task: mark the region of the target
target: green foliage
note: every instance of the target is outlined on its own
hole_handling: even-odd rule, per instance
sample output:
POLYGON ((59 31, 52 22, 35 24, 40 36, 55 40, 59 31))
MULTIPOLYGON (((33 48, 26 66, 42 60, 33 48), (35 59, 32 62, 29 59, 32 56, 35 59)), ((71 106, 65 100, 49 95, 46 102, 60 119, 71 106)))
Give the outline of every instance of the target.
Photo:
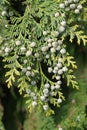
POLYGON ((86 45, 87 37, 84 32, 80 27, 80 22, 79 24, 77 18, 82 12, 82 5, 84 6, 85 1, 81 2, 81 1, 74 3, 74 7, 72 7, 72 2, 65 5, 65 1, 49 0, 45 1, 37 0, 27 0, 23 2, 21 0, 19 3, 22 8, 15 7, 17 1, 7 1, 2 0, 0 6, 1 14, 0 19, 1 23, 0 26, 3 30, 0 30, 0 56, 3 57, 3 62, 5 62, 6 74, 6 82, 9 88, 15 83, 19 90, 20 94, 23 94, 26 100, 29 110, 32 111, 38 105, 38 110, 43 109, 45 110, 47 115, 53 114, 54 112, 49 106, 49 104, 53 104, 55 106, 59 107, 63 100, 65 100, 62 91, 61 93, 63 83, 62 80, 67 80, 67 86, 71 86, 78 89, 78 84, 76 78, 73 74, 73 69, 76 69, 77 67, 73 57, 69 55, 66 49, 67 43, 65 42, 68 35, 70 36, 70 41, 72 42, 76 35, 78 45, 82 41, 84 45, 86 45))
POLYGON ((14 56, 10 56, 3 59, 5 60, 2 61, 10 63, 4 66, 4 67, 9 69, 9 70, 6 74, 5 76, 8 77, 6 81, 8 84, 9 89, 12 85, 12 82, 15 82, 15 75, 18 76, 20 76, 20 71, 19 73, 18 69, 22 69, 22 67, 17 60, 17 56, 15 54, 14 56))
MULTIPOLYGON (((86 94, 87 88, 87 69, 86 65, 87 67, 87 62, 85 64, 82 62, 81 57, 81 53, 79 58, 78 56, 79 59, 77 59, 78 67, 78 71, 76 72, 76 76, 79 83, 79 89, 80 90, 76 91, 71 90, 69 93, 67 100, 61 108, 59 108, 59 109, 56 113, 56 115, 55 120, 58 125, 62 127, 62 129, 67 130, 83 130, 87 129, 87 107, 86 109, 87 105, 86 107, 87 101, 87 92, 86 94)), ((86 58, 85 60, 87 61, 87 56, 86 58)))
POLYGON ((73 42, 73 40, 75 37, 76 35, 77 39, 77 44, 78 42, 79 46, 82 41, 85 46, 87 42, 87 36, 83 34, 85 33, 82 31, 75 31, 77 26, 76 25, 74 29, 74 25, 72 28, 72 32, 70 29, 70 35, 71 33, 70 38, 70 42, 73 42), (74 32, 73 33, 73 31, 74 31, 74 32))
POLYGON ((82 34, 85 32, 81 31, 75 32, 76 34, 77 40, 78 38, 77 43, 80 44, 81 43, 81 39, 83 43, 85 46, 87 42, 87 36, 82 34))

